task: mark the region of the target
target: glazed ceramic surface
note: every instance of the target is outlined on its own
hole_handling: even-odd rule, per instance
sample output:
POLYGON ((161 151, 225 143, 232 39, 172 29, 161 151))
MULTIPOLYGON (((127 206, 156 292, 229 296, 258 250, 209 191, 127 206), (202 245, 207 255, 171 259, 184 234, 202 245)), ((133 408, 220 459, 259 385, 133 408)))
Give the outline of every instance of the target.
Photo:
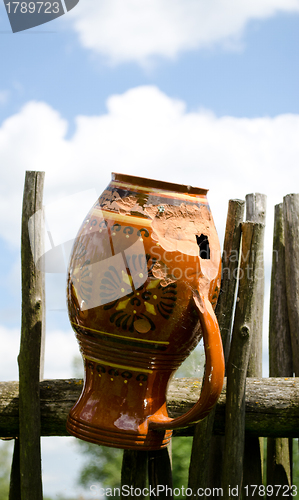
POLYGON ((67 295, 70 321, 75 332, 85 364, 85 380, 82 394, 68 417, 67 428, 70 433, 84 440, 110 446, 134 449, 158 449, 167 445, 173 428, 186 426, 205 417, 217 400, 222 388, 224 369, 222 346, 218 325, 213 309, 216 304, 220 285, 220 247, 206 195, 207 190, 118 174, 112 174, 112 180, 86 217, 75 241, 69 266, 67 295), (188 413, 175 419, 167 417, 166 394, 169 379, 203 336, 206 358, 205 378, 200 399, 188 413))

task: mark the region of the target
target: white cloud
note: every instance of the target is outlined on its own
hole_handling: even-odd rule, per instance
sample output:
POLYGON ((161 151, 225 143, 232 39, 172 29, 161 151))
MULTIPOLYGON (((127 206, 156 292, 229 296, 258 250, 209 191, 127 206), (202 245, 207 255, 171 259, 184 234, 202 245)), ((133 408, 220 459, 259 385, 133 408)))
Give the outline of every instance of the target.
POLYGON ((16 328, 10 329, 0 325, 0 334, 1 352, 0 375, 0 380, 3 381, 18 380, 18 370, 17 357, 19 353, 20 343, 20 329, 16 328))
MULTIPOLYGON (((107 103, 107 113, 99 116, 77 118, 75 135, 70 139, 66 139, 67 123, 58 113, 45 103, 30 102, 15 115, 6 120, 0 128, 0 236, 15 246, 19 246, 22 194, 25 170, 45 170, 45 203, 69 194, 94 188, 99 195, 110 181, 110 172, 115 171, 210 188, 209 198, 219 234, 222 241, 228 199, 244 197, 246 193, 259 191, 268 195, 268 222, 272 217, 274 203, 280 202, 285 194, 293 191, 299 184, 298 162, 299 158, 298 132, 299 126, 299 116, 290 114, 269 118, 244 119, 229 117, 218 118, 208 111, 187 112, 184 103, 169 98, 155 87, 139 87, 128 91, 122 95, 111 96, 107 103)), ((64 306, 64 290, 60 293, 55 286, 54 301, 48 296, 52 308, 64 306)), ((68 224, 61 216, 61 224, 68 224)), ((94 197, 90 202, 90 206, 95 202, 94 197)))
POLYGON ((83 46, 103 55, 110 63, 115 64, 131 61, 147 65, 152 57, 159 56, 173 58, 183 51, 211 46, 216 43, 233 44, 240 39, 248 22, 253 19, 260 19, 269 17, 281 12, 299 12, 299 0, 253 0, 249 2, 237 0, 177 0, 120 0, 85 0, 73 9, 67 19, 73 19, 75 29, 83 46))
POLYGON ((10 93, 8 90, 0 90, 0 105, 3 105, 7 103, 9 99, 10 93))
MULTIPOLYGON (((0 191, 0 234, 11 243, 17 244, 20 240, 20 218, 22 202, 22 194, 25 175, 25 170, 43 170, 45 166, 58 164, 57 153, 58 141, 62 141, 67 129, 67 125, 57 113, 47 105, 43 103, 30 102, 23 107, 21 111, 5 120, 0 129, 0 159, 1 171, 0 176, 1 180, 0 191)), ((63 148, 59 147, 60 162, 63 161, 63 148)))
POLYGON ((89 491, 80 487, 77 483, 81 468, 86 463, 86 458, 80 452, 76 439, 72 437, 43 437, 41 440, 43 478, 43 485, 44 495, 53 498, 67 498, 90 499, 89 491))
POLYGON ((46 332, 45 354, 44 377, 46 379, 61 379, 74 377, 74 371, 73 366, 74 358, 80 356, 79 348, 73 332, 70 327, 68 331, 57 330, 46 332))
MULTIPOLYGON (((45 203, 66 195, 94 188, 99 196, 110 180, 110 173, 114 171, 192 185, 211 189, 208 195, 221 242, 225 226, 227 205, 230 198, 243 198, 249 192, 262 192, 268 196, 267 245, 272 245, 271 222, 275 203, 281 202, 284 195, 299 190, 299 146, 298 142, 299 116, 290 114, 282 115, 272 118, 256 118, 252 119, 228 117, 218 118, 206 109, 187 113, 184 103, 170 98, 155 87, 146 86, 132 89, 121 95, 111 96, 108 100, 106 114, 91 117, 77 116, 75 134, 69 139, 65 138, 68 124, 58 113, 45 103, 30 102, 15 115, 6 120, 0 128, 0 236, 17 248, 20 243, 20 225, 24 170, 45 170, 45 203)), ((54 281, 47 289, 47 298, 50 309, 60 309, 65 307, 65 278, 61 275, 63 279, 54 281)), ((67 224, 67 220, 61 215, 61 225, 67 224)), ((90 202, 90 207, 95 202, 94 197, 90 202)), ((270 246, 267 259, 271 258, 270 246)))
MULTIPOLYGON (((74 367, 73 363, 75 358, 80 358, 79 348, 73 332, 70 327, 68 331, 58 330, 51 330, 46 332, 44 375, 44 379, 61 379, 74 377, 74 367)), ((20 328, 10 328, 0 325, 1 358, 0 377, 0 381, 14 380, 18 380, 18 366, 17 359, 20 347, 20 328)))
MULTIPOLYGON (((132 89, 121 95, 111 96, 107 101, 107 114, 91 117, 77 116, 75 133, 70 139, 66 139, 67 123, 58 113, 45 103, 30 102, 15 115, 6 120, 0 128, 0 235, 12 244, 19 245, 22 195, 25 170, 45 170, 45 201, 49 202, 62 196, 94 188, 99 195, 110 181, 110 172, 114 171, 205 187, 210 189, 209 197, 218 226, 223 226, 227 202, 230 197, 244 197, 247 192, 261 191, 268 195, 270 204, 277 203, 298 184, 299 178, 298 164, 299 156, 298 134, 299 116, 288 114, 270 118, 256 118, 252 119, 228 117, 219 118, 204 109, 188 113, 183 102, 171 99, 155 87, 146 86, 132 89)), ((61 217, 62 224, 68 223, 61 217)), ((90 205, 96 200, 92 199, 90 205)))

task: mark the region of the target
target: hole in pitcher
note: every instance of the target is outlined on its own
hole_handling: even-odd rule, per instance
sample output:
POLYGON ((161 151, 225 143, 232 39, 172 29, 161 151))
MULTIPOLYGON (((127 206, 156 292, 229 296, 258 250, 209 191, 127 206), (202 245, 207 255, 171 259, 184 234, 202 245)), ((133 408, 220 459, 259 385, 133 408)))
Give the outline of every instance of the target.
POLYGON ((199 254, 200 258, 205 259, 210 259, 210 249, 208 237, 207 235, 201 234, 200 236, 196 235, 197 244, 199 248, 199 254))

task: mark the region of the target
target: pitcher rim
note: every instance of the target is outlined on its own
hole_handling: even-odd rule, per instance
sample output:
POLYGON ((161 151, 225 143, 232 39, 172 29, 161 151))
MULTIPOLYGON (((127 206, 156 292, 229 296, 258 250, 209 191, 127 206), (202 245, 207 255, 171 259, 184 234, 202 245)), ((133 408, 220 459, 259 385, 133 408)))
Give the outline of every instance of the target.
POLYGON ((119 173, 112 172, 111 176, 113 181, 118 181, 126 183, 130 183, 138 186, 164 190, 174 192, 183 193, 187 195, 207 195, 208 189, 201 188, 188 185, 180 184, 148 178, 119 173))

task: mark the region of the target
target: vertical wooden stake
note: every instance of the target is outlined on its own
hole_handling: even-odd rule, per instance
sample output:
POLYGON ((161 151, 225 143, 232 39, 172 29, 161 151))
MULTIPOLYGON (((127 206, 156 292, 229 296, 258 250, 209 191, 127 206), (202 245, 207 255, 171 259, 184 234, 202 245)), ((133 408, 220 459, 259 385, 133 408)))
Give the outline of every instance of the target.
POLYGON ((246 221, 257 222, 263 224, 263 228, 261 230, 255 257, 257 261, 257 267, 258 277, 254 309, 254 335, 253 335, 247 375, 249 377, 262 377, 262 349, 263 345, 262 341, 263 325, 264 293, 264 230, 266 218, 266 196, 259 193, 246 195, 246 221))
MULTIPOLYGON (((269 373, 270 377, 293 377, 293 369, 291 339, 288 315, 286 289, 285 256, 285 245, 283 211, 283 204, 275 205, 272 264, 270 304, 269 333, 269 373)), ((292 456, 290 456, 289 439, 285 438, 268 438, 267 443, 267 485, 291 485, 292 456)), ((277 498, 282 498, 284 491, 277 498)))
MULTIPOLYGON (((263 321, 264 299, 264 226, 260 233, 255 258, 257 261, 257 267, 258 279, 253 308, 254 312, 253 314, 254 326, 247 373, 247 377, 262 377, 262 362, 263 340, 263 321)), ((252 437, 245 435, 244 470, 244 486, 254 484, 262 484, 263 438, 252 437)), ((266 220, 266 196, 259 193, 246 195, 246 220, 265 224, 266 220)), ((254 496, 258 499, 258 493, 254 496)))
POLYGON ((225 357, 226 363, 229 355, 229 348, 230 344, 236 293, 240 255, 241 233, 241 224, 243 220, 245 205, 244 200, 229 200, 224 243, 222 261, 222 278, 220 296, 216 308, 216 313, 221 333, 225 357))
MULTIPOLYGON (((136 490, 138 487, 141 491, 146 487, 147 481, 148 457, 148 451, 128 450, 124 450, 122 465, 121 478, 121 484, 123 489, 121 497, 123 499, 136 499, 136 490), (130 493, 132 488, 132 494, 127 494, 127 488, 129 488, 130 493)), ((141 494, 138 498, 142 500, 146 497, 141 494)))
MULTIPOLYGON (((43 271, 37 269, 30 245, 28 225, 30 217, 42 209, 44 172, 26 172, 23 201, 21 253, 22 265, 22 318, 20 352, 18 357, 19 371, 19 418, 20 440, 20 468, 21 500, 42 500, 42 484, 40 438, 40 397, 39 392, 41 347, 43 343, 42 336, 43 329, 44 293, 44 280, 43 271)), ((43 228, 36 217, 35 223, 32 228, 33 245, 36 256, 42 254, 43 248, 43 228)))
MULTIPOLYGON (((225 360, 228 358, 236 290, 237 285, 241 234, 241 223, 243 219, 245 203, 243 200, 230 200, 228 208, 222 262, 222 273, 221 290, 216 309, 216 313, 221 333, 224 350, 225 360)), ((194 435, 190 462, 188 487, 192 489, 195 495, 199 487, 204 489, 212 484, 215 487, 221 487, 221 458, 219 460, 219 452, 221 457, 223 443, 223 438, 218 436, 212 436, 213 426, 216 406, 211 412, 208 417, 196 425, 194 435)))
POLYGON ((19 439, 17 438, 14 442, 14 447, 10 478, 9 495, 9 500, 21 500, 20 477, 20 448, 19 439))
POLYGON ((242 485, 243 471, 243 462, 245 431, 245 397, 246 377, 254 325, 254 312, 255 296, 258 285, 257 261, 255 257, 259 243, 260 235, 264 228, 263 224, 247 222, 242 224, 242 251, 241 255, 239 287, 230 353, 227 368, 226 422, 225 427, 225 444, 223 462, 223 476, 222 483, 224 499, 234 498, 231 489, 233 487, 238 489, 238 497, 240 498, 242 485))
POLYGON ((284 225, 285 243, 285 256, 286 278, 287 287, 286 288, 288 312, 292 345, 293 359, 293 367, 296 378, 299 375, 299 334, 298 330, 299 320, 299 246, 299 194, 288 194, 283 200, 284 225))
POLYGON ((173 500, 173 496, 172 492, 173 490, 171 461, 168 447, 155 451, 149 451, 148 454, 149 484, 154 490, 155 494, 150 496, 150 499, 153 500, 158 496, 159 498, 164 499, 173 500))
POLYGON ((290 328, 288 315, 287 294, 287 288, 285 266, 285 242, 283 214, 283 204, 275 205, 272 264, 270 304, 269 333, 269 372, 270 377, 292 377, 293 373, 292 350, 290 328))

